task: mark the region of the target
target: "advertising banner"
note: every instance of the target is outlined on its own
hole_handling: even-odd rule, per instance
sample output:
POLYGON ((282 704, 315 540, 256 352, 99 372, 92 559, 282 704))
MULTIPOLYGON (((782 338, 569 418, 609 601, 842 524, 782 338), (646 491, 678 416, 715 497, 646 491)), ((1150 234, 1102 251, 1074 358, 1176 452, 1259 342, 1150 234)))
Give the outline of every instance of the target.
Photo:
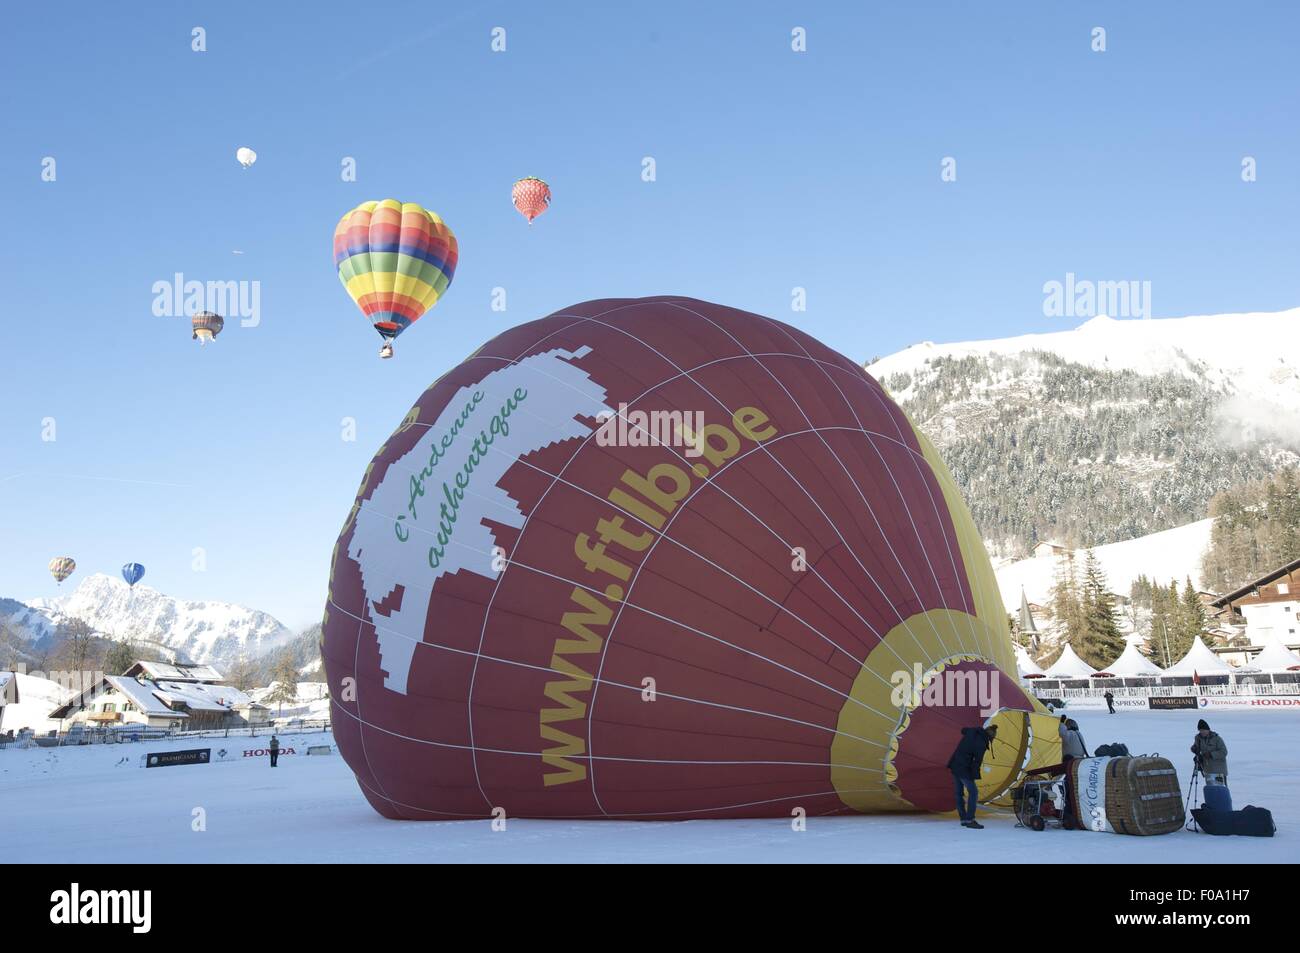
POLYGON ((190 764, 205 764, 210 762, 210 748, 148 753, 143 758, 144 762, 143 766, 149 768, 190 764))
POLYGON ((1207 710, 1272 710, 1287 709, 1300 712, 1300 696, 1270 695, 1241 695, 1237 696, 1202 696, 1197 700, 1200 708, 1207 710))
POLYGON ((1109 757, 1082 759, 1073 765, 1078 805, 1078 818, 1089 829, 1100 832, 1115 832, 1106 815, 1106 766, 1110 759, 1109 757))
POLYGON ((1197 697, 1190 696, 1149 696, 1147 700, 1150 710, 1189 710, 1198 708, 1197 697))

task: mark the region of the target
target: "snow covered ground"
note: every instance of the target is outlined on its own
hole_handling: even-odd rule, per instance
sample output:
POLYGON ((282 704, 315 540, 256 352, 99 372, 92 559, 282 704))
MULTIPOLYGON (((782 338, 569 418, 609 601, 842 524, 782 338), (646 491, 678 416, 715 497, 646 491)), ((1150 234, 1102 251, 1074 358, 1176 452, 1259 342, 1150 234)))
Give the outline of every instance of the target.
POLYGON ((296 702, 281 702, 268 700, 279 684, 273 681, 268 687, 252 689, 250 693, 253 700, 268 706, 274 718, 297 718, 313 721, 328 721, 330 717, 330 703, 328 697, 328 685, 323 682, 297 682, 296 687, 296 702))
MULTIPOLYGON (((1094 553, 1106 576, 1110 591, 1127 595, 1134 580, 1143 575, 1167 587, 1171 579, 1176 580, 1180 589, 1189 576, 1195 586, 1200 586, 1201 558, 1209 546, 1214 520, 1210 518, 1134 539, 1095 547, 1094 553)), ((1057 557, 1043 556, 1007 563, 994 567, 1004 604, 1011 613, 1019 610, 1022 587, 1030 601, 1045 605, 1049 603, 1060 561, 1057 557)), ((1078 549, 1075 554, 1077 572, 1082 573, 1087 551, 1078 549)))
MULTIPOLYGON (((307 744, 332 743, 328 735, 281 735, 282 743, 296 750, 271 771, 264 757, 201 765, 143 769, 137 766, 143 752, 210 746, 236 752, 261 749, 266 737, 0 751, 0 821, 7 860, 21 862, 103 863, 434 862, 909 862, 1109 863, 1300 862, 1300 749, 1293 743, 1300 720, 1295 712, 1213 712, 1210 720, 1229 745, 1232 788, 1236 807, 1250 803, 1271 808, 1280 831, 1273 839, 1222 837, 1186 832, 1150 838, 1056 830, 1037 833, 1017 828, 1011 816, 982 816, 984 831, 963 830, 952 818, 922 815, 809 818, 806 832, 795 833, 788 820, 702 821, 666 823, 509 820, 505 831, 493 831, 489 822, 392 822, 377 816, 363 799, 349 769, 338 755, 304 757, 307 744), (196 807, 206 813, 206 831, 191 830, 196 807)), ((1186 787, 1196 712, 1078 713, 1088 744, 1122 740, 1134 751, 1170 754, 1186 787)))
POLYGON ((26 727, 39 734, 58 729, 60 725, 59 721, 48 717, 52 711, 72 696, 73 692, 46 678, 15 672, 19 702, 0 707, 0 731, 16 733, 26 727))

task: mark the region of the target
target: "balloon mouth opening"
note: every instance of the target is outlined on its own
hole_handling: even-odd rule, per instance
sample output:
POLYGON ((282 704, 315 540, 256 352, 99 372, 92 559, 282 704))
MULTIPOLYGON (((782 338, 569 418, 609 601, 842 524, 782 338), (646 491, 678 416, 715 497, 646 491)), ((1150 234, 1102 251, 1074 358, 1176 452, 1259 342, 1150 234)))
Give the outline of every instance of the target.
POLYGON ((214 336, 212 331, 205 328, 194 330, 193 337, 200 341, 201 346, 205 346, 210 341, 214 340, 214 336))
MULTIPOLYGON (((1035 735, 1032 704, 1024 693, 1010 698, 996 697, 991 708, 953 702, 953 686, 964 679, 967 685, 981 678, 992 678, 995 684, 1004 685, 1008 680, 993 660, 971 653, 944 658, 922 672, 900 710, 898 724, 890 736, 884 765, 886 786, 894 797, 927 811, 952 810, 951 776, 945 760, 961 738, 961 727, 998 728, 997 732, 984 757, 981 774, 976 780, 980 804, 1002 802, 1033 762, 1043 754, 1042 725, 1035 735), (939 762, 920 753, 928 748, 941 753, 939 762), (908 731, 915 728, 915 744, 909 744, 908 731)), ((999 696, 1008 690, 1005 686, 998 691, 999 696)))

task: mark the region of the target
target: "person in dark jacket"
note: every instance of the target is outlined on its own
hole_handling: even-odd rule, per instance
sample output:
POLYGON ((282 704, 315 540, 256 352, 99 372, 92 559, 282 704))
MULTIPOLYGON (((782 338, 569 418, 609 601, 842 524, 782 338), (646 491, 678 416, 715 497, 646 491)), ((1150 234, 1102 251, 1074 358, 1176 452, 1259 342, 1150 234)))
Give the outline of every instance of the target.
POLYGON ((983 758, 996 736, 997 727, 981 728, 966 727, 961 729, 962 737, 947 764, 954 777, 956 807, 962 826, 974 829, 984 829, 975 819, 978 795, 976 781, 981 771, 983 758))
POLYGON ((269 747, 270 763, 273 768, 277 766, 278 758, 280 750, 280 744, 277 737, 273 734, 269 743, 269 747))
POLYGON ((1111 691, 1107 690, 1104 695, 1108 708, 1109 713, 1113 714, 1116 710, 1114 704, 1114 697, 1111 691))
POLYGON ((1227 775, 1227 745, 1218 734, 1212 731, 1205 719, 1198 721, 1198 731, 1190 750, 1195 755, 1197 768, 1202 772, 1206 786, 1226 785, 1227 775))

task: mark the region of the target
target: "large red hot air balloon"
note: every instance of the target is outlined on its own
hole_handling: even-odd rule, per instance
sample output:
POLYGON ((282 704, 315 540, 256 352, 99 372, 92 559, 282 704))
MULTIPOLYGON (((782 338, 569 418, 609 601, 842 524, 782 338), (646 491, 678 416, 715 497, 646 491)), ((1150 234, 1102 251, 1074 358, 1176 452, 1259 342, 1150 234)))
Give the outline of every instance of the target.
POLYGON ((1025 770, 1060 760, 1055 723, 1019 686, 1004 610, 989 562, 964 503, 934 448, 862 367, 792 327, 752 314, 683 297, 589 301, 503 333, 429 387, 369 465, 335 550, 322 642, 338 745, 371 805, 388 818, 449 819, 491 816, 670 819, 953 809, 953 786, 946 764, 963 727, 992 723, 1001 728, 978 785, 983 801, 1002 801, 1025 770))

